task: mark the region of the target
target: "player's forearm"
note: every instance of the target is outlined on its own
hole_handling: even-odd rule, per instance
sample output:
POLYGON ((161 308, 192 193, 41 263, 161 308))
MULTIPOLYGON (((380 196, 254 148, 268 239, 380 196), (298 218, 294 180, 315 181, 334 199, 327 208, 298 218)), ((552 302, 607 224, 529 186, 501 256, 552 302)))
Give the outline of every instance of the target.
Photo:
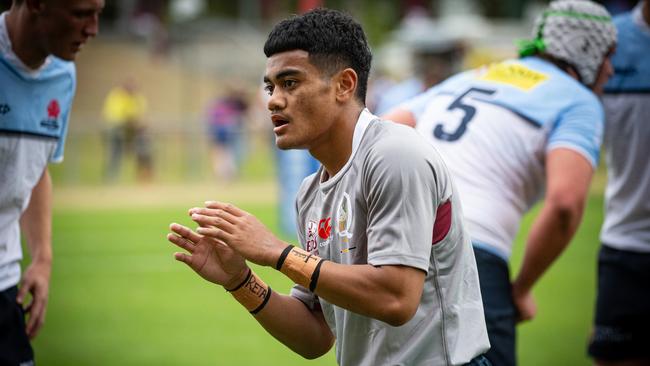
POLYGON ((290 246, 278 239, 253 216, 232 205, 216 202, 207 202, 207 208, 192 208, 189 212, 193 220, 202 226, 196 232, 223 241, 240 255, 250 261, 261 265, 274 267, 296 283, 310 290, 331 303, 360 314, 384 321, 395 326, 403 324, 411 318, 417 309, 423 288, 425 273, 421 270, 405 266, 390 266, 376 267, 369 265, 345 265, 326 261, 302 249, 290 246))
POLYGON ((21 217, 20 222, 21 229, 25 238, 32 259, 32 263, 40 263, 49 265, 52 259, 51 238, 51 206, 52 186, 49 173, 46 167, 37 185, 33 188, 29 204, 27 208, 21 217))
POLYGON ((542 209, 535 221, 528 237, 523 263, 519 273, 513 284, 513 292, 525 293, 529 291, 535 283, 561 253, 571 240, 581 220, 593 171, 591 163, 581 154, 566 148, 555 148, 548 153, 546 159, 547 192, 542 209))
POLYGON ((348 265, 325 261, 318 257, 301 249, 289 246, 283 252, 275 266, 295 282, 317 294, 321 298, 331 303, 356 313, 383 321, 394 326, 402 325, 412 317, 417 309, 421 295, 425 276, 424 272, 411 267, 401 266, 386 266, 376 267, 368 264, 348 265))
POLYGON ((422 271, 410 267, 394 266, 387 266, 375 267, 371 265, 345 265, 326 261, 322 268, 316 294, 331 303, 365 316, 380 320, 394 326, 402 325, 411 319, 417 310, 422 293, 425 275, 422 271))
POLYGON ((312 359, 322 356, 330 350, 334 342, 334 338, 320 311, 312 311, 297 298, 273 292, 266 306, 260 312, 255 315, 255 319, 275 338, 295 352, 308 359, 312 359))
POLYGON ((517 291, 528 292, 568 245, 579 225, 583 211, 583 205, 579 203, 569 206, 560 206, 547 202, 534 223, 529 234, 523 261, 518 275, 513 284, 517 291))

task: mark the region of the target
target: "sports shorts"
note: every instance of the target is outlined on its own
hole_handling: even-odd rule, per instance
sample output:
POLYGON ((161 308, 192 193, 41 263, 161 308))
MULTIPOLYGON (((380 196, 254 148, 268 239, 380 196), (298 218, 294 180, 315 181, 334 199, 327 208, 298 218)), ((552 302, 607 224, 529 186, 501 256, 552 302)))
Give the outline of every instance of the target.
POLYGON ((0 292, 0 365, 33 365, 33 351, 27 335, 25 331, 25 315, 23 309, 16 301, 17 291, 17 287, 14 286, 0 292))
POLYGON ((464 366, 494 366, 485 356, 481 355, 476 357, 464 366))
POLYGON ((477 264, 486 323, 491 348, 485 355, 492 365, 499 366, 516 366, 516 331, 517 311, 512 298, 510 276, 508 263, 504 259, 488 250, 483 249, 475 244, 474 251, 477 264))
POLYGON ((589 355, 596 359, 608 361, 636 360, 641 359, 650 360, 650 253, 642 253, 619 250, 603 245, 600 250, 598 261, 598 281, 594 328, 588 348, 589 355))

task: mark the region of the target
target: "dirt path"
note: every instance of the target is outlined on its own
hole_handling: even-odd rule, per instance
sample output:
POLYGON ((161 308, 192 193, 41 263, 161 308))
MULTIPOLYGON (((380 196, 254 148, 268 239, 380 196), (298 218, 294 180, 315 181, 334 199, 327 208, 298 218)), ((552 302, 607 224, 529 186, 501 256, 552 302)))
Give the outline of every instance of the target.
POLYGON ((169 207, 202 205, 205 200, 217 200, 239 204, 248 204, 253 203, 272 204, 277 202, 277 186, 275 181, 264 181, 260 182, 253 182, 225 184, 207 183, 168 185, 140 185, 128 186, 124 185, 108 186, 54 186, 54 209, 125 208, 142 208, 169 207))

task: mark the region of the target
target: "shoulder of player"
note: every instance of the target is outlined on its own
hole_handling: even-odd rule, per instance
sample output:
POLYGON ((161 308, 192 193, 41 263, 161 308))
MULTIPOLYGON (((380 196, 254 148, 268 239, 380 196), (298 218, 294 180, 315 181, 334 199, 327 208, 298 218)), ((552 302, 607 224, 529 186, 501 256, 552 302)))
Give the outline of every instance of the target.
POLYGON ((361 159, 358 176, 366 193, 372 190, 388 190, 398 195, 415 194, 414 192, 404 192, 405 186, 409 189, 417 189, 422 195, 435 195, 442 194, 445 190, 446 184, 449 180, 449 173, 440 155, 435 148, 416 131, 410 127, 387 121, 380 121, 370 126, 369 130, 371 138, 365 141, 356 158, 361 159))
POLYGON ((450 89, 455 96, 459 90, 467 91, 471 88, 483 88, 496 91, 494 98, 499 99, 499 104, 513 107, 517 110, 517 105, 537 104, 540 99, 553 101, 555 105, 569 104, 588 96, 595 97, 592 91, 552 63, 536 56, 515 59, 510 59, 471 70, 450 81, 450 89))
POLYGON ((380 164, 393 164, 397 166, 401 166, 415 164, 419 162, 424 163, 437 154, 434 148, 414 129, 410 127, 389 121, 378 121, 369 127, 367 134, 368 139, 365 143, 366 151, 364 159, 367 163, 380 164))
POLYGON ((388 148, 396 144, 396 148, 402 145, 412 145, 408 143, 410 142, 417 144, 420 139, 425 142, 414 128, 401 124, 386 120, 379 120, 369 126, 368 131, 368 136, 372 146, 378 148, 388 148))
POLYGON ((535 90, 539 96, 545 99, 552 98, 556 99, 565 105, 564 109, 570 109, 574 107, 600 108, 600 103, 597 95, 589 88, 550 62, 537 58, 522 59, 530 68, 548 75, 549 79, 548 82, 539 85, 539 90, 535 90))

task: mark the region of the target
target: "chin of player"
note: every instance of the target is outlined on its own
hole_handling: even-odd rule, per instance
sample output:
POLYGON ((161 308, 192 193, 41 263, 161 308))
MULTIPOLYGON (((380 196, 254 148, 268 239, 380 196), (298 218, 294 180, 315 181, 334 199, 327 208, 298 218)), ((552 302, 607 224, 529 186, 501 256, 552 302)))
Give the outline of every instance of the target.
POLYGON ((280 149, 281 150, 288 150, 297 148, 296 144, 291 141, 285 136, 276 136, 276 142, 275 140, 276 147, 280 149))
POLYGON ((82 47, 74 45, 69 48, 70 49, 60 50, 57 52, 52 53, 55 55, 55 56, 66 61, 75 61, 77 55, 80 51, 82 47))

